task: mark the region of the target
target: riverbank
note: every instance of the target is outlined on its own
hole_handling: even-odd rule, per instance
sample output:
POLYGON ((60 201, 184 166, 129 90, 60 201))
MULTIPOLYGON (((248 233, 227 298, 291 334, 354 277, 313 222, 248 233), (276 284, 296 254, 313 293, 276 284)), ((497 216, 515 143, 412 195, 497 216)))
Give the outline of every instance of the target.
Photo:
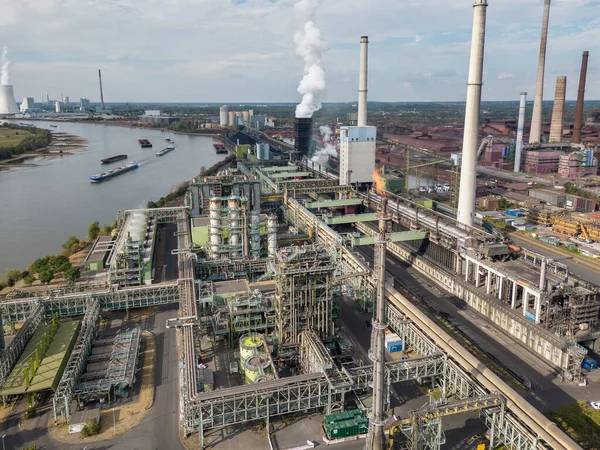
POLYGON ((41 163, 65 156, 86 151, 87 139, 67 133, 61 132, 53 132, 51 144, 34 151, 18 155, 14 155, 10 158, 5 160, 0 160, 0 171, 8 171, 15 168, 22 167, 35 167, 41 163), (36 158, 40 158, 34 163, 26 163, 25 161, 36 158))

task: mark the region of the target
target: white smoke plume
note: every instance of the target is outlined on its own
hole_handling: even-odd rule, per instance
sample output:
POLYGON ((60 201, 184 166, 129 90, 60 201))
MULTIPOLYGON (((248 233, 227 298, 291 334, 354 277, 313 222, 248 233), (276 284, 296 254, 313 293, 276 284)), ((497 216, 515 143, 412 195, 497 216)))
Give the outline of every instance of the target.
POLYGON ((319 132, 323 138, 324 145, 317 151, 310 160, 319 164, 323 165, 327 164, 330 156, 337 156, 337 151, 332 139, 333 131, 327 126, 320 126, 319 132))
POLYGON ((304 76, 298 87, 298 91, 303 97, 301 102, 296 109, 296 118, 310 118, 316 110, 322 109, 321 98, 326 86, 325 73, 321 66, 321 59, 323 54, 328 48, 328 44, 324 39, 321 32, 314 24, 314 14, 317 8, 323 0, 300 0, 295 5, 295 15, 300 28, 294 35, 295 53, 304 60, 304 76))
POLYGON ((3 48, 1 62, 1 66, 0 85, 10 85, 10 78, 9 69, 10 63, 8 59, 8 47, 4 46, 3 48))

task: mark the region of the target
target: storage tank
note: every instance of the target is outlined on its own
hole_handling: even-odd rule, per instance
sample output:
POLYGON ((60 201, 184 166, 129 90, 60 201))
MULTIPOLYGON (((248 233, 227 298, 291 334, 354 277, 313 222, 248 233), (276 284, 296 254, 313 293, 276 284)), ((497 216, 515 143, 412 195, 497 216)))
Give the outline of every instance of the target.
POLYGON ((241 259, 241 237, 240 214, 240 205, 239 198, 233 196, 228 199, 229 227, 230 225, 230 237, 229 241, 230 247, 230 256, 232 260, 241 259))
POLYGON ((269 160, 269 144, 263 143, 260 143, 256 144, 256 153, 257 159, 262 160, 269 160))
POLYGON ((235 118, 235 112, 233 111, 229 111, 228 114, 228 125, 230 126, 234 126, 236 123, 235 118))
POLYGON ((267 224, 268 242, 268 251, 269 257, 275 257, 277 249, 277 238, 278 224, 276 216, 269 216, 267 224))
POLYGON ((224 106, 220 107, 220 125, 223 126, 228 126, 229 124, 229 117, 228 108, 225 104, 224 106))
POLYGON ((220 248, 222 243, 221 232, 221 204, 220 200, 216 198, 211 198, 209 205, 209 220, 210 248, 210 252, 209 256, 213 259, 218 258, 220 248))
POLYGON ((258 354, 265 354, 266 350, 263 339, 260 334, 254 333, 249 333, 240 337, 239 343, 240 347, 240 364, 241 370, 245 370, 246 365, 246 361, 252 357, 258 354))
POLYGON ((249 125, 249 111, 243 111, 242 116, 245 127, 249 125))
POLYGON ((264 354, 260 354, 251 357, 246 360, 244 369, 246 385, 274 379, 274 376, 271 370, 271 364, 268 355, 264 354))

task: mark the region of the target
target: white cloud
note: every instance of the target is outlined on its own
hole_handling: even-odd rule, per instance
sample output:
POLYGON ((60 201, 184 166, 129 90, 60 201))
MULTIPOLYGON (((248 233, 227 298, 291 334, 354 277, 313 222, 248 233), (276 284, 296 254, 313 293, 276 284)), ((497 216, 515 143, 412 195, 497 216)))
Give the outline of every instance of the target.
MULTIPOLYGON (((293 0, 3 0, 0 16, 0 45, 7 44, 11 52, 12 77, 17 97, 38 94, 48 89, 55 98, 61 91, 73 98, 84 97, 98 100, 96 70, 102 67, 106 98, 110 101, 298 101, 297 85, 302 76, 302 63, 293 55, 293 0)), ((315 21, 332 47, 322 58, 329 85, 324 101, 352 101, 357 96, 359 37, 366 34, 370 37, 369 99, 395 101, 464 100, 470 47, 473 7, 467 0, 380 0, 373 2, 354 0, 327 0, 318 8, 315 21)), ((503 0, 488 7, 485 69, 490 75, 485 83, 484 100, 518 99, 518 92, 535 84, 542 6, 541 0, 503 0), (513 75, 501 78, 490 74, 513 75)), ((600 55, 600 5, 597 0, 556 0, 552 6, 547 63, 548 79, 562 74, 576 80, 583 50, 591 52, 587 91, 588 98, 600 98, 600 69, 593 66, 593 55, 600 55)), ((575 98, 576 83, 569 83, 567 97, 575 98)))
POLYGON ((511 79, 515 77, 514 76, 512 73, 500 72, 502 73, 499 73, 497 77, 498 77, 499 80, 511 79))

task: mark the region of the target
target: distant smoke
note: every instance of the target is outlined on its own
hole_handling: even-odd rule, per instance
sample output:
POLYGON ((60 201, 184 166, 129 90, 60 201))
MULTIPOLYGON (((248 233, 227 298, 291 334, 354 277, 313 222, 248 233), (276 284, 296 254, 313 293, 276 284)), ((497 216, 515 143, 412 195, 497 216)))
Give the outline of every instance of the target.
POLYGON ((8 59, 8 47, 4 46, 2 51, 1 68, 0 85, 10 85, 10 80, 9 69, 10 63, 8 59))
POLYGON ((323 147, 318 150, 310 160, 322 165, 328 164, 329 156, 337 156, 336 148, 333 143, 332 138, 333 133, 331 129, 327 126, 322 126, 319 128, 319 132, 323 138, 323 147))
POLYGON ((303 95, 302 102, 296 107, 296 118, 311 118, 314 112, 322 108, 321 98, 326 86, 325 73, 321 66, 321 56, 329 48, 320 31, 313 22, 316 8, 321 4, 322 0, 300 0, 295 5, 295 14, 300 28, 294 35, 296 54, 304 60, 304 76, 298 87, 298 92, 303 95))

